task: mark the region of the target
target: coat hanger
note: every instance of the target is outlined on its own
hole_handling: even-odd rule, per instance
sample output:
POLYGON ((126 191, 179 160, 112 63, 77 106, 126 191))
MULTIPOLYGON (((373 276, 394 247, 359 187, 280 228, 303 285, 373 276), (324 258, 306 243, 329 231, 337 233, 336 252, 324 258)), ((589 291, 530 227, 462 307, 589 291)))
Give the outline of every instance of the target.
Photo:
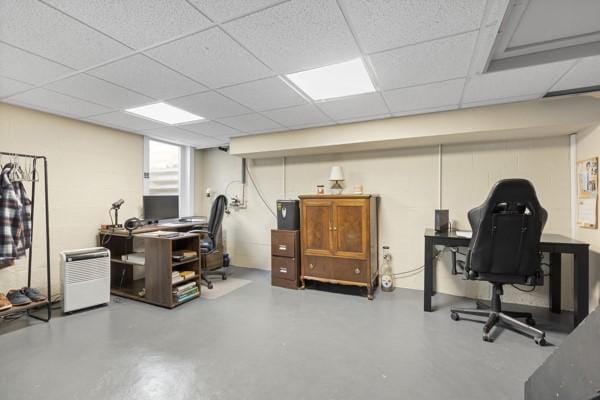
POLYGON ((18 182, 23 180, 24 171, 23 170, 20 163, 20 157, 15 154, 14 153, 11 157, 11 169, 9 173, 9 178, 11 182, 18 182))

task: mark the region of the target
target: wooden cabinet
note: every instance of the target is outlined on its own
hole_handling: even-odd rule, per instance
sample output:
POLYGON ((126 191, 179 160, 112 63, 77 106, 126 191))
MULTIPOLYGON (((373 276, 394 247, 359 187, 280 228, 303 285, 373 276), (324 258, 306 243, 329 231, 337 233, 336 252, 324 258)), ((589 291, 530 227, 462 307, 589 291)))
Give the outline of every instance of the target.
POLYGON ((301 229, 301 276, 302 288, 305 280, 314 280, 342 284, 368 287, 368 297, 372 300, 378 274, 377 239, 377 197, 373 195, 300 195, 301 229))

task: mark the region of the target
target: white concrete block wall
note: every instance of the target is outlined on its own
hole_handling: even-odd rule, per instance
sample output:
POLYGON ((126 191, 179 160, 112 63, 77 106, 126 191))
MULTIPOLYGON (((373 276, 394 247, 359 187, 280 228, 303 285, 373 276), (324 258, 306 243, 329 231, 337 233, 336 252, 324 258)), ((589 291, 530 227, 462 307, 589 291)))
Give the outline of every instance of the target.
MULTIPOLYGON (((114 201, 123 198, 125 203, 120 211, 120 221, 140 215, 143 191, 143 137, 66 118, 0 103, 0 151, 45 155, 48 159, 49 179, 51 258, 53 293, 60 293, 60 275, 59 253, 64 250, 96 246, 97 230, 102 223, 109 223, 108 210, 114 201)), ((43 198, 43 181, 37 188, 33 257, 34 274, 33 287, 45 287, 45 232, 43 198)), ((0 269, 0 293, 25 286, 27 282, 27 264, 24 258, 14 267, 0 269)))
MULTIPOLYGON (((351 192, 354 184, 362 184, 366 193, 375 193, 381 195, 379 226, 379 245, 389 245, 394 256, 393 271, 399 272, 419 267, 423 262, 423 233, 425 228, 433 225, 434 209, 438 207, 438 146, 420 148, 310 156, 288 157, 285 161, 285 191, 289 199, 301 194, 314 193, 318 184, 329 186, 328 176, 331 165, 340 165, 344 168, 346 193, 351 192)), ((461 228, 468 228, 466 213, 485 199, 493 183, 502 178, 523 177, 533 181, 542 203, 549 211, 550 217, 546 228, 547 232, 569 234, 570 212, 569 137, 553 137, 536 140, 503 141, 487 143, 448 145, 442 147, 442 199, 444 208, 449 208, 451 217, 461 228)), ((276 222, 261 202, 249 181, 248 188, 248 208, 234 212, 226 218, 225 227, 229 252, 235 265, 270 269, 270 229, 276 227, 276 222)), ((197 184, 222 191, 229 181, 240 178, 241 160, 218 150, 201 151, 202 163, 198 168, 204 172, 197 184)), ((284 197, 283 178, 283 158, 250 161, 250 168, 270 207, 274 210, 276 200, 284 197)), ((460 277, 450 275, 449 254, 445 253, 439 260, 437 280, 439 292, 486 298, 489 294, 489 284, 463 281, 460 277)), ((539 305, 547 305, 547 285, 528 295, 507 287, 507 300, 539 305)), ((571 309, 572 275, 569 263, 565 260, 563 308, 571 309)), ((419 273, 396 279, 397 286, 418 289, 423 289, 423 275, 419 273)), ((210 205, 203 201, 198 203, 199 209, 206 213, 210 205)), ((230 190, 228 194, 234 194, 237 190, 230 190)))

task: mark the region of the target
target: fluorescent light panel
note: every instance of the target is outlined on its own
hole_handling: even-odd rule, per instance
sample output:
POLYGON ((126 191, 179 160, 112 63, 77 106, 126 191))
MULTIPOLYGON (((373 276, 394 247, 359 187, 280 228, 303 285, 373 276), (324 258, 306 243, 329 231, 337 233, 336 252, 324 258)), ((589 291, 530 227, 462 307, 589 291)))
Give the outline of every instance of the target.
POLYGON ((147 118, 172 125, 177 124, 201 120, 205 119, 204 118, 176 107, 170 105, 163 102, 156 103, 144 106, 127 109, 127 112, 147 118))
POLYGON ((314 100, 321 100, 372 92, 376 91, 361 59, 358 58, 353 60, 310 70, 300 72, 286 75, 295 85, 314 100))

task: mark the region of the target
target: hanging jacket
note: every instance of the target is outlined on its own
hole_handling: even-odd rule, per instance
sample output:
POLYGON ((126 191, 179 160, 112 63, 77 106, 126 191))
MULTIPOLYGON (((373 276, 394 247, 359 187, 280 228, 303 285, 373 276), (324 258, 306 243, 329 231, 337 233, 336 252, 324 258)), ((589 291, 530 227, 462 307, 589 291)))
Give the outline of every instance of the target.
POLYGON ((21 217, 22 225, 21 238, 22 244, 25 249, 29 249, 31 247, 32 239, 32 202, 28 197, 24 186, 21 181, 13 182, 13 187, 18 198, 22 206, 21 209, 22 214, 21 217))
POLYGON ((15 187, 10 180, 8 175, 11 169, 11 166, 5 166, 0 175, 0 255, 1 265, 6 266, 11 264, 11 260, 17 259, 25 255, 24 223, 23 218, 25 214, 24 207, 20 197, 21 193, 17 194, 15 187))

